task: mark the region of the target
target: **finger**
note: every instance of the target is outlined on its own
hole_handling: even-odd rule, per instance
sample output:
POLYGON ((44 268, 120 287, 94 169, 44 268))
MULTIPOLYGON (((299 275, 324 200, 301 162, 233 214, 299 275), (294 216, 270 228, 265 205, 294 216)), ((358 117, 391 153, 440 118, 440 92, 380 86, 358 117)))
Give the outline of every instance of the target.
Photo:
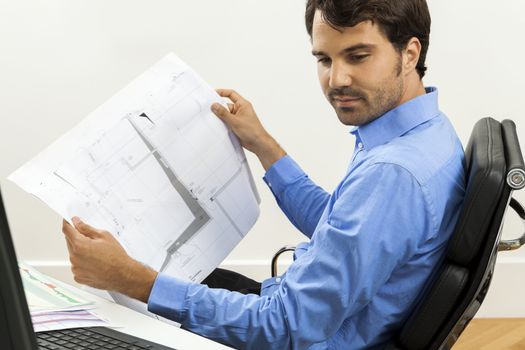
POLYGON ((213 105, 212 103, 211 109, 215 115, 216 115, 222 120, 228 124, 230 124, 232 120, 234 117, 230 112, 230 111, 223 106, 218 103, 214 103, 213 105))
POLYGON ((74 217, 73 216, 72 221, 79 233, 87 237, 92 238, 98 238, 103 235, 103 231, 93 227, 84 222, 79 218, 78 217, 74 217))
POLYGON ((72 252, 73 247, 73 243, 69 237, 67 236, 65 236, 65 239, 67 247, 69 252, 72 252))
POLYGON ((229 109, 230 113, 235 114, 235 105, 231 103, 229 103, 227 104, 229 109))
POLYGON ((87 285, 87 283, 86 279, 80 276, 73 274, 73 278, 76 283, 84 285, 87 285))
POLYGON ((234 103, 243 102, 246 100, 239 94, 235 91, 231 89, 216 89, 217 93, 222 97, 226 97, 233 101, 234 103))
POLYGON ((71 225, 65 220, 63 220, 63 224, 62 231, 65 235, 66 236, 66 240, 69 241, 70 244, 74 244, 74 242, 82 238, 82 235, 71 225))
POLYGON ((74 241, 69 237, 66 234, 65 239, 67 248, 70 255, 71 256, 77 253, 77 248, 79 240, 74 241))
POLYGON ((74 255, 78 252, 78 248, 82 239, 88 239, 78 232, 74 227, 64 220, 63 223, 63 230, 62 230, 64 234, 67 247, 70 257, 74 255))

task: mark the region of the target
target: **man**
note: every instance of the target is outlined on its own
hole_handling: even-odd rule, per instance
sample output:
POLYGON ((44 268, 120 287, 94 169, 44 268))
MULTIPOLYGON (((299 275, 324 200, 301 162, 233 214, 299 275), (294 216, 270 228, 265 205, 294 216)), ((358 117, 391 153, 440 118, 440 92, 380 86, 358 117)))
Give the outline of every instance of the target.
MULTIPOLYGON (((438 109, 436 88, 424 88, 421 78, 424 74, 430 27, 430 17, 425 0, 308 0, 306 8, 306 26, 311 38, 321 86, 341 122, 356 127, 350 132, 356 137, 356 147, 347 173, 333 193, 329 194, 313 183, 262 126, 251 104, 233 90, 218 90, 220 95, 232 99, 228 109, 215 104, 212 109, 236 134, 245 148, 256 154, 267 172, 264 177, 284 212, 295 226, 311 240, 295 252, 295 260, 282 278, 264 281, 259 294, 244 294, 182 281, 157 273, 130 258, 109 233, 91 227, 74 217, 75 228, 64 222, 63 228, 70 252, 73 272, 77 281, 98 288, 117 291, 148 303, 150 311, 179 322, 184 328, 237 348, 278 349, 348 349, 379 348, 385 345, 407 317, 425 283, 440 260, 456 223, 464 192, 464 175, 462 147, 449 121, 438 109)), ((205 281, 216 286, 222 272, 218 271, 205 281)), ((236 277, 234 289, 242 290, 243 277, 236 277)))

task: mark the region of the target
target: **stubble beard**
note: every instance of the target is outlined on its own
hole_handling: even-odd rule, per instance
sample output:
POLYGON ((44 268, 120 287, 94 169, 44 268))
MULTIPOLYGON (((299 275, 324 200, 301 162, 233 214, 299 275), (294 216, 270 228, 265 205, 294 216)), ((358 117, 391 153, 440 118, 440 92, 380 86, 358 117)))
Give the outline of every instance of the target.
POLYGON ((395 68, 390 76, 379 84, 377 89, 368 94, 354 87, 350 88, 344 88, 331 90, 328 94, 329 100, 333 107, 340 121, 346 125, 358 126, 366 124, 380 117, 397 106, 401 99, 404 89, 404 83, 401 74, 401 57, 395 68), (333 98, 334 95, 340 96, 359 97, 360 101, 359 105, 354 107, 339 107, 335 105, 333 98))

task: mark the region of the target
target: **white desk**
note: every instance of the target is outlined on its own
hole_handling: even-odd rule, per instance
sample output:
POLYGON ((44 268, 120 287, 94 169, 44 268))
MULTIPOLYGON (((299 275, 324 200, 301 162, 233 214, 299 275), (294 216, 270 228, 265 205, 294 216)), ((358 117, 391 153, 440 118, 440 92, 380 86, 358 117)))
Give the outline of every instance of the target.
POLYGON ((180 350, 193 350, 197 349, 202 350, 229 349, 230 348, 174 326, 152 318, 130 309, 124 307, 113 302, 74 287, 63 282, 54 280, 79 294, 88 300, 93 301, 96 307, 95 311, 116 325, 123 326, 115 329, 122 332, 180 350))

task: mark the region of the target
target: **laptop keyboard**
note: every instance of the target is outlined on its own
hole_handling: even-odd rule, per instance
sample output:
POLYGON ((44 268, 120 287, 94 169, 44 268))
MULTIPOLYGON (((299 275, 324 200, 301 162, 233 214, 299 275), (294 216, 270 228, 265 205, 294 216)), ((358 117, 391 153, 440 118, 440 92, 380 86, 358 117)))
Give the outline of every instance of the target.
POLYGON ((56 330, 53 331, 36 333, 39 349, 44 350, 82 350, 86 349, 91 350, 105 349, 114 350, 132 350, 155 349, 155 345, 149 345, 147 342, 138 340, 138 338, 133 339, 122 339, 98 332, 96 328, 78 328, 74 329, 56 330))

